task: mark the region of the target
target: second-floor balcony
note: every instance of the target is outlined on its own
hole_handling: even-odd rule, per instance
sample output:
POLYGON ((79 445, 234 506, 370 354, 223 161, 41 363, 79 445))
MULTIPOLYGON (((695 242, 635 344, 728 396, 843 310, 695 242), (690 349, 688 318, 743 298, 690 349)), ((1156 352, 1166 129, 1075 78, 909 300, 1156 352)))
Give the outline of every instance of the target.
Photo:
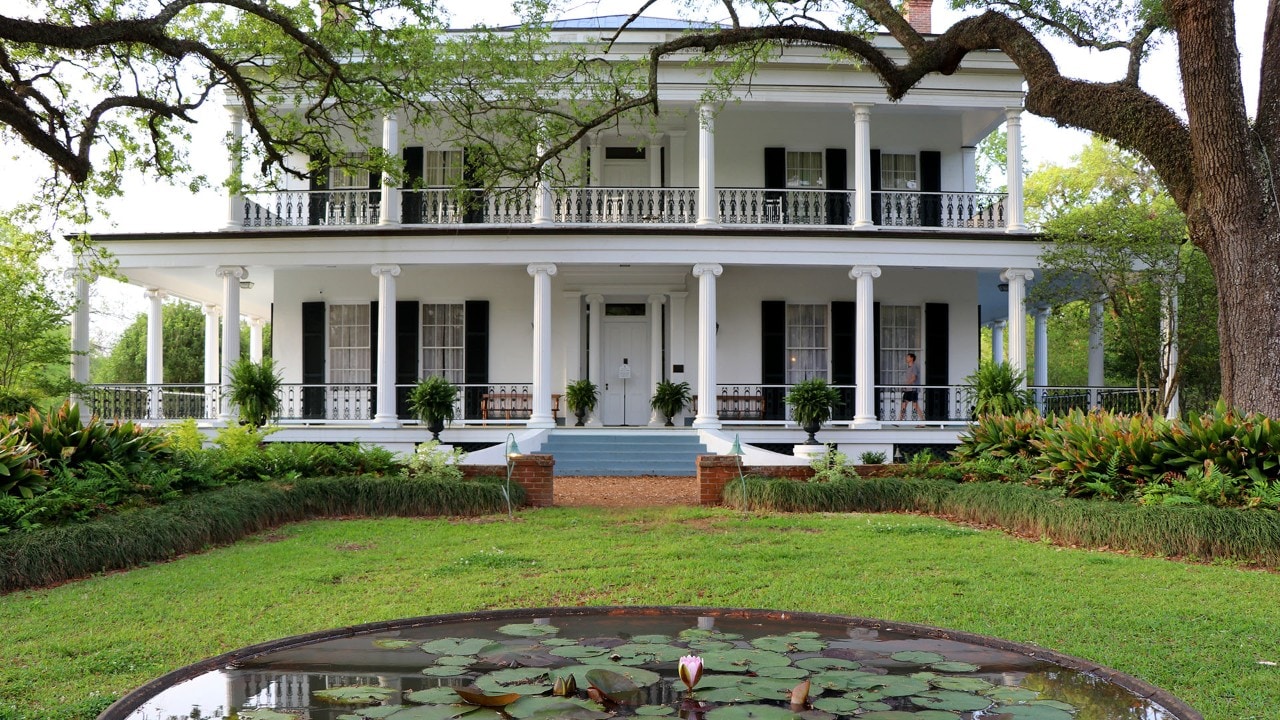
MULTIPOLYGON (((540 208, 535 190, 458 190, 450 188, 403 190, 384 217, 383 191, 370 189, 298 190, 251 193, 234 205, 233 225, 245 228, 290 227, 357 227, 383 224, 407 226, 503 225, 528 224, 539 221, 570 225, 693 225, 699 222, 698 189, 693 187, 553 187, 547 209, 540 208)), ((794 226, 846 228, 854 224, 856 196, 853 190, 807 190, 748 188, 716 188, 714 222, 726 226, 794 226)), ((875 191, 871 191, 871 221, 880 227, 1001 231, 1007 228, 1006 194, 973 192, 875 191)))

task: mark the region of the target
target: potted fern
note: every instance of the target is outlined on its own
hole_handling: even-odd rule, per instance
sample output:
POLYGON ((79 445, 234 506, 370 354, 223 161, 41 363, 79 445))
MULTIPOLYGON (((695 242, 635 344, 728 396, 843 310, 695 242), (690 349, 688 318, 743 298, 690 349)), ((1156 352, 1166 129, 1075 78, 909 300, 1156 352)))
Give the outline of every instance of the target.
POLYGON ((258 428, 266 425, 272 417, 278 414, 281 406, 280 394, 281 378, 277 372, 272 358, 266 358, 260 363, 255 363, 247 358, 241 358, 230 369, 230 386, 228 400, 237 410, 242 423, 258 428))
POLYGON ((1034 406, 1033 392, 1024 387, 1025 373, 1014 369, 1009 363, 982 362, 977 370, 966 378, 965 382, 973 387, 975 405, 973 411, 975 417, 990 415, 1015 415, 1034 406))
POLYGON ((455 416, 455 405, 457 398, 457 387, 445 378, 437 375, 429 377, 421 381, 409 391, 408 400, 409 408, 432 434, 432 439, 438 441, 446 422, 452 422, 455 416))
POLYGON ((689 384, 685 382, 676 383, 665 379, 658 383, 651 398, 651 408, 664 415, 666 419, 665 425, 670 427, 674 424, 672 418, 677 415, 690 403, 692 398, 689 384))
POLYGON ((792 417, 808 435, 805 444, 818 445, 815 435, 824 423, 830 420, 833 408, 842 404, 839 390, 827 384, 826 379, 815 378, 794 383, 784 400, 792 409, 792 417))
POLYGON ((598 398, 598 386, 588 379, 584 378, 566 384, 565 401, 570 411, 574 413, 577 419, 575 426, 580 427, 584 425, 584 418, 587 413, 593 411, 597 404, 598 398))

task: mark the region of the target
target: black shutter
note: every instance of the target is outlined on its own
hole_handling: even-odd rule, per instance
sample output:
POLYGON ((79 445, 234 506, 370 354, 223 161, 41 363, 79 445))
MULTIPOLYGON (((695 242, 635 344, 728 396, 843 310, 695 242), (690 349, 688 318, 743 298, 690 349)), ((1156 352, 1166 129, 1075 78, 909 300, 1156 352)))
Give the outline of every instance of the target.
POLYGON ((326 380, 326 309, 324 301, 302 302, 302 381, 304 385, 302 396, 302 417, 307 418, 325 418, 325 390, 323 386, 326 380))
POLYGON ((480 172, 483 163, 484 151, 478 147, 469 147, 464 149, 463 158, 463 183, 470 191, 467 197, 463 223, 485 223, 485 193, 481 186, 480 172))
POLYGON ((424 151, 422 146, 411 146, 403 148, 402 155, 405 169, 406 183, 406 189, 402 191, 401 211, 402 215, 401 222, 405 224, 417 224, 423 222, 423 197, 418 187, 423 177, 424 165, 424 151))
POLYGON ((841 389, 842 405, 833 411, 833 420, 851 420, 855 412, 856 358, 856 303, 847 301, 832 301, 831 306, 831 378, 834 385, 847 386, 841 389))
MULTIPOLYGON (((312 154, 310 157, 312 169, 309 180, 309 188, 313 191, 322 191, 328 189, 329 173, 329 167, 320 154, 312 154)), ((328 201, 328 193, 322 192, 312 192, 309 196, 309 225, 320 225, 325 218, 328 201)))
POLYGON ((489 302, 485 300, 474 300, 465 302, 464 337, 464 382, 474 387, 468 387, 464 396, 464 418, 480 418, 481 396, 488 392, 487 384, 489 380, 489 302))
POLYGON ((396 348, 395 369, 396 393, 396 415, 403 419, 412 417, 408 404, 408 396, 412 386, 419 378, 419 357, 420 303, 416 300, 400 300, 396 302, 395 321, 396 348))
POLYGON ((920 189, 925 194, 921 196, 920 208, 922 225, 929 227, 941 227, 941 196, 929 193, 941 193, 941 153, 937 151, 920 151, 920 189))
MULTIPOLYGON (((766 385, 781 386, 786 384, 786 301, 761 301, 761 384, 766 385)), ((767 387, 762 389, 762 396, 764 411, 764 419, 779 420, 785 418, 784 387, 767 387)))
POLYGON ((944 386, 925 389, 924 410, 926 420, 949 420, 948 386, 949 382, 949 306, 945 303, 926 303, 924 322, 924 386, 944 386))
POLYGON ((882 188, 881 173, 881 153, 879 149, 870 149, 870 178, 872 194, 871 201, 872 223, 879 226, 882 222, 881 197, 878 193, 882 188))
POLYGON ((369 195, 368 218, 371 223, 378 221, 378 209, 381 203, 381 190, 382 172, 370 172, 369 187, 370 191, 369 195))
POLYGON ((874 369, 873 384, 876 388, 875 393, 875 415, 876 419, 882 419, 882 398, 883 392, 880 388, 881 380, 881 350, 882 346, 881 337, 881 306, 879 302, 875 302, 873 308, 874 369))
POLYGON ((369 406, 369 418, 374 417, 377 412, 378 397, 377 393, 378 371, 379 321, 379 302, 375 300, 370 302, 370 344, 369 348, 372 390, 370 395, 371 399, 369 406))
POLYGON ((842 192, 848 189, 847 172, 847 151, 843 148, 827 148, 826 155, 827 190, 840 191, 827 194, 826 209, 826 216, 827 224, 834 225, 849 225, 850 209, 848 192, 842 192))
MULTIPOLYGON (((767 190, 764 194, 766 206, 762 213, 768 221, 777 222, 783 221, 782 206, 782 200, 784 193, 776 191, 768 191, 772 189, 786 189, 786 152, 784 147, 765 147, 764 152, 764 186, 767 190)), ((758 210, 754 208, 746 209, 754 215, 758 210)))

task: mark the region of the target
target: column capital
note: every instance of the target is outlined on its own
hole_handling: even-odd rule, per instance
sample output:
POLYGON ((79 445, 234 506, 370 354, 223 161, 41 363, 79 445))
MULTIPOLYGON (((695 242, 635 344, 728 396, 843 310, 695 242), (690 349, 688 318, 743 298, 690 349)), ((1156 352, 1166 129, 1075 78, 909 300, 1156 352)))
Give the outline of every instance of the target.
POLYGON ((69 281, 75 281, 84 280, 91 283, 98 279, 98 274, 82 266, 65 268, 62 272, 63 278, 69 281))
POLYGON ((664 304, 666 300, 666 296, 661 294, 652 294, 647 297, 648 304, 655 304, 660 305, 664 304))
POLYGON ((1011 124, 1020 124, 1021 115, 1025 109, 1021 107, 1006 107, 1005 110, 1006 121, 1011 124))
POLYGON ((160 300, 168 297, 168 293, 162 289, 153 287, 144 288, 144 298, 151 300, 160 300))
POLYGON ((248 316, 248 323, 251 327, 256 328, 261 328, 265 326, 266 322, 264 318, 256 316, 248 316))
POLYGON ((1032 307, 1032 314, 1039 318, 1046 318, 1051 314, 1052 308, 1046 305, 1037 305, 1032 307))
POLYGON ((396 278, 401 272, 401 267, 397 264, 375 264, 371 266, 371 274, 375 276, 389 275, 396 278))
POLYGON ((216 276, 224 278, 233 277, 238 280, 242 280, 248 278, 249 274, 246 268, 242 266, 219 266, 215 271, 216 276))
POLYGON ((722 265, 715 263, 698 263, 693 266, 692 273, 694 277, 702 277, 703 275, 710 274, 714 277, 720 276, 723 271, 722 265))
POLYGON ((1008 268, 1001 273, 1000 278, 1003 282, 1028 281, 1034 279, 1034 271, 1030 269, 1008 268))
POLYGON ((557 266, 553 263, 530 263, 527 267, 527 271, 530 276, 535 276, 539 274, 544 274, 548 276, 554 276, 557 272, 557 266))
POLYGON ((997 319, 992 321, 992 325, 993 329, 998 328, 1003 328, 1007 325, 1007 320, 1003 319, 997 319))
POLYGON ((870 103, 853 103, 852 108, 855 115, 855 119, 862 120, 867 120, 874 105, 870 103))
POLYGON ((600 294, 596 294, 592 293, 585 296, 585 300, 590 304, 600 304, 604 302, 604 297, 600 294))
POLYGON ((202 303, 202 313, 207 317, 221 317, 222 313, 222 308, 216 304, 210 303, 202 303))
POLYGON ((873 279, 881 276, 882 272, 880 266, 868 265, 858 265, 852 267, 849 271, 849 277, 856 280, 864 276, 869 277, 873 279))
POLYGON ((226 109, 233 122, 243 119, 245 115, 243 107, 237 104, 226 105, 226 109))

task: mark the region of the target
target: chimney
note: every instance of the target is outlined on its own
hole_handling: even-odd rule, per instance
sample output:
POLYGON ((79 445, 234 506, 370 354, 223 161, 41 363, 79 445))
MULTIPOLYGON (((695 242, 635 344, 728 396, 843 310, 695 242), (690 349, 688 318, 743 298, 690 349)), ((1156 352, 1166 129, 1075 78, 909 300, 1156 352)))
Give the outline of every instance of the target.
POLYGON ((932 34, 931 15, 933 0, 907 0, 904 16, 910 25, 918 32, 924 34, 932 34))

